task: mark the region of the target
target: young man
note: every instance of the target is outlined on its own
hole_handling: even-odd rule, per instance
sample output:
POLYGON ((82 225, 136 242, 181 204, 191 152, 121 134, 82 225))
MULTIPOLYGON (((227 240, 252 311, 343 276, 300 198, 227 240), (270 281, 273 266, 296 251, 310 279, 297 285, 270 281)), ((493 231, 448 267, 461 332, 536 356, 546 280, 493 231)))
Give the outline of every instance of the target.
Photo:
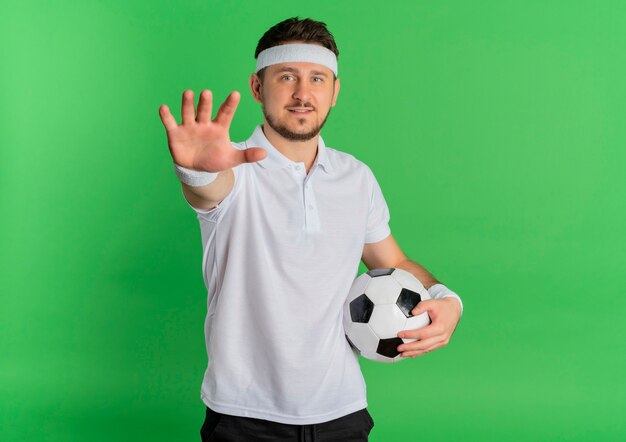
POLYGON ((203 89, 195 115, 192 90, 183 92, 182 122, 179 126, 165 105, 159 107, 177 176, 181 179, 183 194, 199 218, 203 245, 203 275, 208 292, 208 310, 205 323, 206 344, 209 361, 200 392, 207 411, 201 434, 204 441, 295 441, 304 440, 347 441, 366 440, 374 423, 366 408, 366 387, 356 356, 344 335, 341 309, 362 258, 368 269, 397 267, 411 272, 426 286, 434 299, 421 302, 413 312, 428 311, 433 323, 421 330, 400 332, 400 337, 418 340, 399 346, 405 357, 414 357, 447 345, 463 311, 460 298, 437 281, 425 268, 407 258, 390 233, 388 209, 380 188, 369 167, 351 155, 326 146, 319 134, 340 91, 337 67, 338 49, 324 23, 293 17, 270 28, 259 41, 255 55, 257 66, 248 83, 254 99, 262 105, 264 120, 244 143, 231 143, 228 130, 240 97, 236 91, 230 94, 211 121, 211 92, 203 89))

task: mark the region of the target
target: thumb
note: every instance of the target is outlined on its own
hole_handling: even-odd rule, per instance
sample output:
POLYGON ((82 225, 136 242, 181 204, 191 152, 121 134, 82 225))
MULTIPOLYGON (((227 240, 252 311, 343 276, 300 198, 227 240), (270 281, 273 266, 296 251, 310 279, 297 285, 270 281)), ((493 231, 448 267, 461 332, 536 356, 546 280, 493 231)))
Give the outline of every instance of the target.
POLYGON ((242 151, 243 157, 243 162, 254 162, 265 159, 267 155, 266 150, 262 148, 252 147, 253 148, 248 148, 242 151))
POLYGON ((431 300, 424 300, 415 305, 417 306, 412 309, 411 313, 415 316, 419 315, 427 311, 428 311, 430 302, 431 300))

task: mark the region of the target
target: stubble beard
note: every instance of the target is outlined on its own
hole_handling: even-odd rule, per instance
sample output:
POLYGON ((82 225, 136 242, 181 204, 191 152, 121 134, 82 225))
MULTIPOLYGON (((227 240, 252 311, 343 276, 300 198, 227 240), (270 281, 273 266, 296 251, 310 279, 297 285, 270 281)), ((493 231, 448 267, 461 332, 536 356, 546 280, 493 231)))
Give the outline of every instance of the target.
POLYGON ((286 139, 293 141, 307 141, 313 138, 319 134, 330 114, 330 107, 327 114, 324 119, 320 125, 315 127, 311 130, 307 132, 303 133, 294 132, 284 125, 279 123, 268 113, 267 113, 264 105, 262 105, 262 110, 266 120, 271 128, 279 134, 286 139))

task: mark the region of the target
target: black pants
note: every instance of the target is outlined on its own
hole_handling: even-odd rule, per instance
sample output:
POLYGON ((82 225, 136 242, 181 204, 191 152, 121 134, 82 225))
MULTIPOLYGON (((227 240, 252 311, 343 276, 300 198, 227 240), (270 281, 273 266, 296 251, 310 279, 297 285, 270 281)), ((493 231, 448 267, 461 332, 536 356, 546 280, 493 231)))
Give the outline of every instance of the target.
POLYGON ((235 416, 218 413, 206 407, 206 417, 200 431, 202 442, 332 442, 356 442, 367 441, 374 422, 366 408, 333 420, 317 424, 303 425, 294 425, 253 418, 235 416))

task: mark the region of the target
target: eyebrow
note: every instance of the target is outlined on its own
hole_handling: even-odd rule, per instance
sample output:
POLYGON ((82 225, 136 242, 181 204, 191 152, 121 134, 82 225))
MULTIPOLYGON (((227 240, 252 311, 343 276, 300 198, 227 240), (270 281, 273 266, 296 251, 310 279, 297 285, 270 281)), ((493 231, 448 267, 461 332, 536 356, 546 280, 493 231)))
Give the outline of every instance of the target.
MULTIPOLYGON (((292 67, 287 67, 281 68, 277 73, 288 72, 297 73, 295 74, 300 74, 300 73, 299 69, 292 67)), ((329 77, 328 76, 325 72, 316 70, 313 70, 309 72, 314 75, 318 75, 320 76, 329 77)))

